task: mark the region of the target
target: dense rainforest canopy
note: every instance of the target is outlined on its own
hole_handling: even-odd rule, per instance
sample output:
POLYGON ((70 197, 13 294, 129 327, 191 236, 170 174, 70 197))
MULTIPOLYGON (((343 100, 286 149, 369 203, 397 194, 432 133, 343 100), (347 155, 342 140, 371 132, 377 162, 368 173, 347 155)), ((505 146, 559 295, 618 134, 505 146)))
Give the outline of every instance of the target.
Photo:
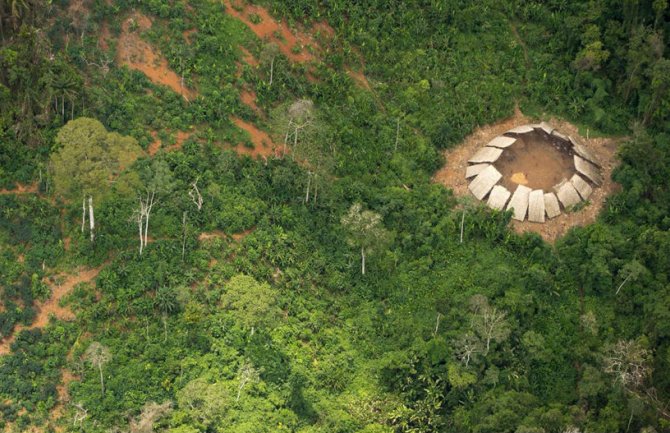
POLYGON ((0 0, 0 432, 221 432, 403 432, 670 432, 670 10, 667 0, 466 0, 369 1, 261 0, 256 4, 215 0, 0 0), (596 223, 576 227, 554 242, 510 229, 510 212, 493 211, 432 181, 432 176, 445 162, 443 155, 478 127, 509 117, 516 108, 538 120, 553 115, 578 125, 592 136, 612 136, 620 143, 612 179, 620 186, 606 201, 596 223))

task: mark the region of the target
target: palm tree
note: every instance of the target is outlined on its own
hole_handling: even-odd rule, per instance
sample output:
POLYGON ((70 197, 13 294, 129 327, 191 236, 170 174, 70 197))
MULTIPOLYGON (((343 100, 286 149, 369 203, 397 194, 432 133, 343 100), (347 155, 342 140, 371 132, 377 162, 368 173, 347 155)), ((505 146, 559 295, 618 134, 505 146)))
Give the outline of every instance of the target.
POLYGON ((162 314, 162 319, 164 327, 164 341, 167 341, 167 318, 169 314, 177 310, 179 305, 177 299, 174 289, 167 287, 161 287, 156 291, 156 295, 154 299, 154 305, 162 314))

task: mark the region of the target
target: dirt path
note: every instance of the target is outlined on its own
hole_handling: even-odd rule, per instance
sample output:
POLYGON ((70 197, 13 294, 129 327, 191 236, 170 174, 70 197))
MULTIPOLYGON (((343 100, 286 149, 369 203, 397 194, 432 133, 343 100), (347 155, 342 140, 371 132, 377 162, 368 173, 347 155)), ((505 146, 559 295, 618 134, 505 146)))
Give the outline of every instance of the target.
POLYGON ((17 325, 13 331, 12 335, 0 342, 0 355, 8 354, 10 351, 10 345, 21 330, 41 328, 47 325, 49 321, 49 317, 53 315, 60 320, 72 320, 75 316, 70 310, 59 305, 60 300, 70 293, 78 284, 92 281, 98 274, 103 266, 96 268, 79 270, 76 274, 68 276, 62 284, 53 286, 51 296, 46 302, 36 302, 35 306, 37 311, 37 315, 31 326, 25 326, 17 325))
MULTIPOLYGON (((122 31, 118 41, 116 57, 117 63, 142 72, 155 84, 168 86, 187 100, 193 99, 198 93, 183 86, 181 78, 169 66, 167 61, 158 50, 141 38, 140 33, 152 27, 152 21, 146 16, 137 12, 122 22, 122 31)), ((107 42, 101 41, 101 46, 107 42)))
MULTIPOLYGON (((565 234, 571 227, 588 225, 594 222, 603 206, 606 197, 618 189, 618 185, 611 180, 611 173, 618 162, 615 155, 618 147, 622 139, 603 138, 587 139, 580 136, 577 127, 561 119, 548 117, 547 122, 562 133, 581 138, 602 164, 603 185, 595 189, 589 200, 590 204, 575 212, 565 213, 542 224, 512 220, 512 228, 519 233, 530 231, 538 233, 548 242, 553 242, 559 237, 565 234)), ((514 127, 526 124, 538 123, 533 119, 526 116, 517 108, 514 115, 497 123, 483 126, 478 128, 461 143, 453 148, 444 152, 446 163, 433 177, 434 181, 440 183, 453 190, 457 196, 474 198, 468 189, 468 182, 465 178, 465 170, 468 165, 467 161, 478 149, 495 137, 514 127)))
POLYGON ((239 154, 246 154, 252 157, 260 157, 264 158, 281 155, 281 149, 275 144, 267 133, 259 129, 254 125, 241 119, 233 116, 231 119, 236 126, 248 133, 254 146, 252 149, 243 144, 239 144, 234 147, 235 151, 239 154))

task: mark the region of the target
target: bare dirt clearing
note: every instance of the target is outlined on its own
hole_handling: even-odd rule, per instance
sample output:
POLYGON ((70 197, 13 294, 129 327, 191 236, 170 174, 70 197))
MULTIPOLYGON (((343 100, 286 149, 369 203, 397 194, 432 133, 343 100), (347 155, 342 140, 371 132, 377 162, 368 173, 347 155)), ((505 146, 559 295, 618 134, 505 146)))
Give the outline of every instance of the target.
MULTIPOLYGON (((558 130, 574 137, 580 137, 599 160, 602 165, 603 185, 595 189, 593 193, 589 198, 589 203, 578 211, 563 213, 559 216, 549 220, 542 224, 529 222, 512 221, 512 228, 519 233, 530 231, 540 234, 546 241, 553 242, 559 237, 563 235, 573 226, 583 226, 594 222, 603 206, 606 197, 620 187, 611 180, 611 173, 617 163, 616 150, 623 139, 605 138, 594 138, 588 139, 580 136, 577 127, 561 119, 555 118, 544 119, 558 130)), ((444 152, 446 163, 434 176, 433 180, 452 189, 457 196, 466 197, 473 197, 467 188, 469 183, 465 176, 465 171, 468 164, 468 159, 480 148, 497 136, 517 126, 522 125, 536 123, 536 119, 531 119, 516 109, 514 115, 497 123, 478 128, 461 143, 453 148, 444 152)), ((514 170, 510 177, 521 171, 514 170)), ((521 176, 517 174, 517 180, 522 180, 521 176)))
POLYGON ((266 158, 272 156, 278 156, 282 154, 279 147, 275 144, 267 133, 259 129, 254 125, 241 119, 233 116, 231 119, 236 126, 249 134, 250 139, 254 146, 253 149, 243 144, 237 144, 234 148, 238 154, 246 154, 252 157, 259 157, 266 158))
POLYGON ((545 191, 551 191, 554 186, 565 180, 569 180, 575 172, 573 160, 567 153, 560 151, 538 133, 521 134, 515 143, 507 149, 494 164, 503 176, 500 183, 510 191, 514 191, 519 183, 534 189, 541 189, 545 191))
MULTIPOLYGON (((325 41, 332 40, 335 36, 335 30, 325 22, 314 23, 310 30, 300 29, 291 29, 286 22, 275 20, 266 9, 260 6, 247 4, 238 0, 226 0, 224 3, 229 14, 242 22, 260 39, 266 42, 276 44, 282 54, 292 61, 298 63, 306 63, 319 61, 323 50, 319 41, 325 41)), ((363 72, 354 70, 350 68, 345 68, 346 72, 358 86, 371 91, 371 87, 363 72)), ((258 62, 246 49, 241 48, 245 55, 244 62, 252 66, 258 66, 258 62)), ((314 68, 307 72, 306 77, 311 82, 319 81, 313 76, 314 68)))
MULTIPOLYGON (((167 151, 171 151, 181 149, 185 141, 191 136, 192 132, 179 131, 175 131, 175 143, 162 149, 167 151)), ((147 150, 150 156, 154 156, 162 147, 162 141, 158 138, 158 134, 156 131, 152 131, 151 134, 154 140, 148 147, 147 150)))
POLYGON ((240 92, 240 97, 242 102, 253 110, 258 114, 262 114, 262 112, 256 103, 257 98, 256 93, 250 90, 246 89, 242 89, 240 92))
POLYGON ((153 22, 146 16, 136 12, 124 21, 122 25, 122 31, 118 41, 116 57, 117 63, 142 72, 155 84, 168 86, 187 100, 191 100, 196 96, 196 92, 182 85, 182 80, 169 66, 167 61, 159 51, 141 38, 140 33, 149 29, 153 22))
POLYGON ((47 325, 51 315, 55 316, 58 320, 70 320, 74 319, 74 315, 69 308, 61 307, 59 304, 61 299, 68 295, 77 285, 87 282, 91 282, 99 273, 102 267, 90 269, 81 269, 74 274, 67 276, 61 284, 56 284, 52 285, 52 293, 49 299, 44 302, 36 302, 35 305, 37 312, 36 318, 30 326, 16 326, 12 334, 7 338, 0 342, 0 356, 10 352, 10 346, 16 336, 21 330, 41 328, 47 325))
POLYGON ((302 32, 294 34, 285 22, 279 22, 272 17, 267 10, 259 6, 244 4, 238 1, 234 2, 227 0, 224 3, 227 9, 226 12, 241 21, 251 29, 260 39, 277 44, 280 50, 286 57, 295 62, 307 62, 315 59, 315 56, 306 49, 309 46, 316 48, 317 44, 311 36, 302 32))

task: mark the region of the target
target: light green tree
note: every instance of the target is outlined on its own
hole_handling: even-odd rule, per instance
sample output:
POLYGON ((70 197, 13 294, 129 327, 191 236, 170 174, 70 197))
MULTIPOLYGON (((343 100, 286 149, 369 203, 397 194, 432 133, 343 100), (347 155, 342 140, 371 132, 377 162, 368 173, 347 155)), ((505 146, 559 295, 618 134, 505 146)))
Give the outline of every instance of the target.
POLYGON ((143 152, 134 138, 122 136, 116 133, 109 133, 99 121, 89 118, 79 118, 69 122, 60 129, 56 137, 57 150, 53 153, 50 163, 54 181, 56 193, 70 199, 81 198, 82 202, 82 229, 84 233, 88 203, 88 212, 91 242, 95 237, 94 199, 98 200, 107 190, 110 183, 123 169, 129 165, 143 152))
MULTIPOLYGON (((203 378, 197 378, 186 384, 176 395, 178 406, 191 420, 190 425, 194 425, 200 427, 199 431, 210 431, 210 426, 215 424, 226 415, 233 402, 230 391, 224 382, 210 383, 203 378)), ((184 431, 189 432, 188 427, 181 430, 172 430, 175 431, 184 431)))
POLYGON ((245 328, 249 329, 252 336, 257 327, 271 325, 277 317, 278 312, 276 306, 277 292, 266 283, 259 283, 253 277, 246 275, 240 274, 231 278, 226 287, 226 293, 224 294, 222 303, 225 308, 235 313, 236 318, 245 328))

